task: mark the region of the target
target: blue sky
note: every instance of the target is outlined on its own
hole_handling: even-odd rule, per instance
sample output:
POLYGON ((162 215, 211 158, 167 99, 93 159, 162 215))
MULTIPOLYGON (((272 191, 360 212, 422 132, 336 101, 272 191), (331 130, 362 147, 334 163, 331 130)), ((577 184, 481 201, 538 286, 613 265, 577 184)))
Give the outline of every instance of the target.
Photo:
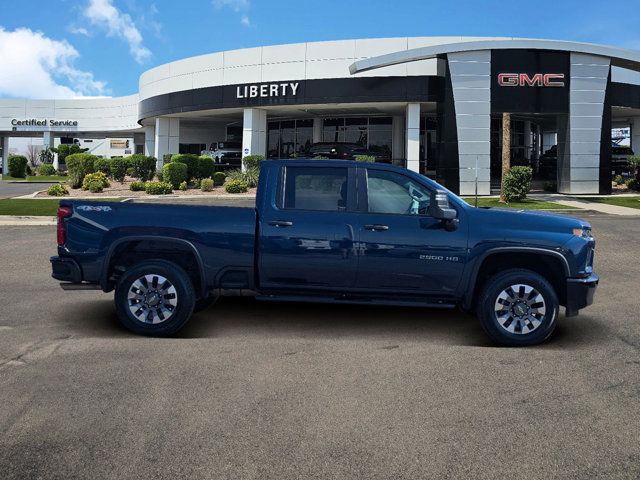
POLYGON ((640 49, 640 11, 637 0, 601 1, 596 0, 519 2, 489 1, 370 0, 358 2, 345 0, 296 1, 274 0, 157 0, 153 1, 131 0, 21 0, 5 5, 0 20, 0 97, 58 98, 85 95, 124 95, 136 92, 139 74, 154 66, 181 58, 222 50, 272 44, 354 38, 447 35, 507 36, 562 39, 601 43, 640 49))

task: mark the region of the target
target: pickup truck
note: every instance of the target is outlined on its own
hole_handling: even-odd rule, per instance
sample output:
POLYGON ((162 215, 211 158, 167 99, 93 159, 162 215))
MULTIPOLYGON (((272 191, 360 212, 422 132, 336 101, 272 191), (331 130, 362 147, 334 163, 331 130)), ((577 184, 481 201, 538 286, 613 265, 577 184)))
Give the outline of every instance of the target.
POLYGON ((58 255, 51 258, 53 275, 65 290, 94 289, 115 293, 115 307, 119 318, 126 328, 144 335, 167 336, 179 330, 197 310, 207 307, 222 295, 253 295, 259 300, 455 308, 475 313, 488 337, 499 344, 518 346, 537 344, 549 337, 558 322, 560 305, 569 317, 591 304, 599 278, 593 273, 594 241, 589 223, 572 217, 494 208, 475 208, 431 180, 415 172, 389 165, 339 160, 263 160, 254 208, 61 200, 58 212, 58 255))

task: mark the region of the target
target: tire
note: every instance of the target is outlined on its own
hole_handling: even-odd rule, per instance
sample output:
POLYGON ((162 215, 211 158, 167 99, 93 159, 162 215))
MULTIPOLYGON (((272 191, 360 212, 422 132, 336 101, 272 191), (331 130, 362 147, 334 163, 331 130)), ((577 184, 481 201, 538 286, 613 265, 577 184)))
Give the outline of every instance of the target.
POLYGON ((170 262, 162 260, 148 260, 135 265, 127 270, 118 283, 114 297, 116 312, 122 324, 131 331, 139 334, 151 336, 170 336, 182 328, 192 316, 195 303, 195 292, 190 278, 182 268, 170 262))
POLYGON ((203 298, 196 300, 194 308, 194 312, 199 312, 206 309, 212 305, 218 300, 218 296, 213 296, 203 298))
POLYGON ((511 269, 499 273, 489 279, 483 289, 479 297, 476 312, 483 329, 490 339, 496 343, 507 346, 526 346, 540 344, 548 338, 556 327, 559 313, 559 303, 557 295, 551 284, 542 276, 532 271, 523 269, 511 269))

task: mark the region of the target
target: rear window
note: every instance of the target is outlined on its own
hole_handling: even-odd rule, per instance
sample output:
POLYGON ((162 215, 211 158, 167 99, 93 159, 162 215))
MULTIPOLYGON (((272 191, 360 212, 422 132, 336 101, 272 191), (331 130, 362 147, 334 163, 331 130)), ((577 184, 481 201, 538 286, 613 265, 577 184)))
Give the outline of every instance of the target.
POLYGON ((335 168, 313 167, 286 167, 284 180, 283 205, 285 209, 327 211, 341 211, 346 210, 347 200, 347 187, 348 169, 339 167, 335 168))

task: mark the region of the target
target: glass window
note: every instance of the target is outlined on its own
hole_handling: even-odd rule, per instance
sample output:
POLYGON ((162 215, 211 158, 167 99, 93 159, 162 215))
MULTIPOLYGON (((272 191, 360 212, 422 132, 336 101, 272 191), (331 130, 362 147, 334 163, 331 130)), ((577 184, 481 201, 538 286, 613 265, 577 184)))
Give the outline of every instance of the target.
POLYGON ((368 209, 370 213, 400 214, 415 215, 426 215, 430 200, 430 191, 409 177, 398 173, 383 170, 367 169, 368 209))
POLYGON ((335 211, 342 211, 346 209, 347 203, 347 168, 287 167, 285 171, 284 208, 302 210, 335 211))

